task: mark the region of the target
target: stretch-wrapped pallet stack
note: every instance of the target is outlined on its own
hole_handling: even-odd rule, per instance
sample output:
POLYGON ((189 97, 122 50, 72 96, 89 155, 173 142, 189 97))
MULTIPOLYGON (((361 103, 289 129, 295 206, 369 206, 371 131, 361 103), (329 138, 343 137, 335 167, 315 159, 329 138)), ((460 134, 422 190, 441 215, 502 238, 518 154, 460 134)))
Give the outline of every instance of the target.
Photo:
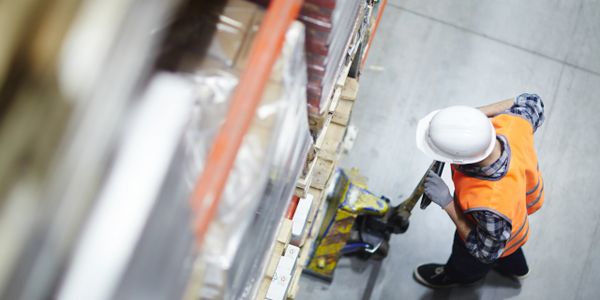
MULTIPOLYGON (((215 219, 209 226, 197 259, 195 272, 200 274, 201 287, 196 291, 190 291, 192 297, 204 299, 253 299, 260 283, 277 228, 291 199, 295 184, 300 174, 312 140, 308 131, 306 91, 307 79, 304 46, 305 29, 301 22, 294 22, 288 30, 280 56, 273 68, 254 119, 242 143, 224 189, 215 219)), ((218 129, 223 122, 229 105, 230 97, 238 82, 240 74, 246 67, 249 53, 264 15, 264 10, 259 6, 244 0, 229 0, 226 5, 210 5, 200 2, 190 2, 173 21, 158 60, 158 68, 175 72, 194 82, 197 98, 190 124, 185 134, 186 180, 191 184, 195 183, 204 165, 204 161, 218 129), (198 11, 204 12, 199 19, 198 11), (203 56, 197 55, 201 48, 203 56)))
MULTIPOLYGON (((299 18, 304 24, 306 28, 306 55, 308 71, 308 81, 307 90, 309 113, 313 115, 321 115, 325 110, 333 94, 336 82, 344 64, 351 55, 350 42, 353 33, 357 30, 356 26, 360 26, 357 21, 361 14, 367 7, 367 1, 363 0, 305 0, 299 18)), ((263 5, 268 5, 271 0, 252 0, 263 5)))
MULTIPOLYGON (((0 134, 0 299, 68 299, 57 294, 71 260, 75 244, 79 241, 89 217, 96 208, 98 196, 114 165, 115 151, 119 146, 125 124, 130 122, 131 112, 139 97, 139 89, 146 80, 154 52, 152 47, 161 39, 154 29, 161 28, 179 0, 122 1, 34 0, 30 1, 1 1, 0 11, 0 134)), ((97 257, 112 256, 105 250, 114 250, 112 243, 95 248, 97 257)), ((84 299, 99 299, 101 291, 87 290, 84 299)), ((137 178, 127 178, 127 182, 133 184, 137 178)), ((98 268, 92 276, 101 273, 98 268)), ((122 212, 129 212, 124 205, 122 212)))
POLYGON ((309 78, 308 85, 308 96, 309 110, 311 114, 321 114, 325 109, 334 89, 335 84, 343 65, 355 23, 360 13, 364 9, 365 1, 347 0, 306 0, 301 12, 300 20, 306 25, 306 43, 308 74, 309 78))
POLYGON ((308 129, 304 25, 298 20, 288 27, 285 41, 248 130, 243 139, 225 185, 217 211, 204 236, 195 233, 196 212, 205 208, 193 206, 190 200, 207 161, 207 156, 231 106, 231 96, 248 64, 248 57, 265 13, 261 6, 242 0, 217 1, 139 0, 106 1, 98 0, 37 0, 8 2, 0 11, 0 18, 12 26, 0 26, 0 92, 0 295, 0 299, 180 299, 251 299, 256 294, 280 222, 289 203, 312 140, 308 129))

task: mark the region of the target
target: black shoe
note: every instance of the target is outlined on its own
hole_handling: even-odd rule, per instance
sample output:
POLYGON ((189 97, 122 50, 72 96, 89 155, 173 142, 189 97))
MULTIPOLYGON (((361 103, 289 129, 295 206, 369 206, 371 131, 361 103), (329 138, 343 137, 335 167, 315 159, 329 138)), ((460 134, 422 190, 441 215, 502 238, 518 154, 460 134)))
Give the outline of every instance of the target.
POLYGON ((445 265, 441 264, 424 264, 417 267, 414 272, 414 276, 417 281, 422 284, 429 287, 434 288, 446 288, 455 287, 461 285, 458 281, 452 280, 446 275, 445 270, 445 265))

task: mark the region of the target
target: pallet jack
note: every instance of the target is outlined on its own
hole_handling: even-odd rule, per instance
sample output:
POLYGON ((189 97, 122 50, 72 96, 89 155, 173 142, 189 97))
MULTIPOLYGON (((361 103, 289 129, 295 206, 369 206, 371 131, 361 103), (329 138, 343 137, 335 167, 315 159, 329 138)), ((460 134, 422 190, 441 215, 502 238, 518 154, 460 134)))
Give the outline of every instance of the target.
POLYGON ((330 282, 338 262, 342 256, 352 256, 367 260, 373 260, 381 262, 389 253, 389 240, 393 234, 401 234, 408 230, 411 212, 421 198, 420 208, 424 209, 432 202, 424 193, 424 184, 427 173, 431 170, 441 176, 445 164, 435 160, 427 170, 409 197, 396 206, 391 206, 390 199, 384 196, 379 196, 367 190, 366 179, 358 174, 357 170, 346 171, 342 169, 337 169, 331 182, 327 189, 327 199, 329 205, 305 273, 330 282))

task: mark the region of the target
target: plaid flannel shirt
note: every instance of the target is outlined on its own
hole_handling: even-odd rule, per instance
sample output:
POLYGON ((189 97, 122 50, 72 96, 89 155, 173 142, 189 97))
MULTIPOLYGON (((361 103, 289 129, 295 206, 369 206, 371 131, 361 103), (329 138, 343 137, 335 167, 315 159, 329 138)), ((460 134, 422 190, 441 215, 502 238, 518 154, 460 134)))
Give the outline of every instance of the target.
MULTIPOLYGON (((475 219, 475 227, 466 238, 465 245, 469 252, 480 261, 484 263, 491 263, 498 259, 503 252, 512 230, 510 222, 494 212, 488 211, 474 211, 469 214, 475 219)), ((458 166, 458 169, 466 175, 483 179, 491 179, 496 180, 502 177, 507 173, 510 155, 510 147, 507 140, 503 137, 499 135, 498 139, 502 147, 502 153, 499 159, 489 166, 484 167, 480 167, 476 165, 464 165, 458 166)), ((517 115, 526 119, 531 123, 535 131, 543 124, 544 118, 544 106, 540 96, 533 94, 522 94, 516 98, 514 104, 506 113, 517 115)))

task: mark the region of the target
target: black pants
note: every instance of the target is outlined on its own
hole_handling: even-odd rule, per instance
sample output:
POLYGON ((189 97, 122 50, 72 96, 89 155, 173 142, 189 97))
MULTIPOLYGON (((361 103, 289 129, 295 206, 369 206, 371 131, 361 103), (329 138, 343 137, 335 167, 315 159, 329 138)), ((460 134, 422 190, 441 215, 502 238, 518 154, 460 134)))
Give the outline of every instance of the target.
POLYGON ((521 248, 508 256, 500 258, 493 263, 489 264, 482 263, 469 253, 459 235, 455 233, 453 245, 452 249, 452 253, 446 265, 445 270, 448 277, 461 283, 470 283, 482 279, 493 267, 504 274, 515 275, 522 275, 528 273, 528 266, 523 252, 521 248))

